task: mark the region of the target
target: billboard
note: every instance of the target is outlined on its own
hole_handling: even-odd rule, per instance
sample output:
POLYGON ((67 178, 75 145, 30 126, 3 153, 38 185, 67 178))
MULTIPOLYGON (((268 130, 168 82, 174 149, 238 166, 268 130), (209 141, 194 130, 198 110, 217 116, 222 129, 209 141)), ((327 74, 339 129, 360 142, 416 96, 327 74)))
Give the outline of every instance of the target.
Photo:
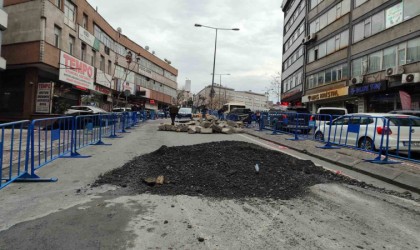
POLYGON ((38 113, 44 113, 49 114, 51 113, 51 109, 52 107, 51 102, 53 91, 53 84, 52 82, 48 82, 46 83, 38 83, 37 93, 35 107, 35 112, 38 113))
POLYGON ((65 82, 69 83, 84 89, 89 89, 94 90, 94 67, 66 53, 62 51, 60 53, 60 61, 59 80, 65 82))

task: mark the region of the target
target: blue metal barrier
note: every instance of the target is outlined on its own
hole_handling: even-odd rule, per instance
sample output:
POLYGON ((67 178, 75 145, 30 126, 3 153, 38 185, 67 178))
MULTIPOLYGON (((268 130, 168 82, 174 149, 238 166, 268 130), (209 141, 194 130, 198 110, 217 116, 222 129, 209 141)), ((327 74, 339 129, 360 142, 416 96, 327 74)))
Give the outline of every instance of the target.
POLYGON ((77 153, 77 150, 92 144, 102 144, 102 127, 104 127, 106 123, 99 114, 97 115, 84 115, 75 117, 74 138, 74 146, 73 153, 77 153))
POLYGON ((0 190, 12 182, 24 176, 28 173, 29 148, 30 140, 30 121, 26 120, 22 121, 0 124, 0 190))
POLYGON ((71 153, 73 144, 74 122, 74 117, 68 116, 51 118, 33 120, 31 124, 31 168, 36 170, 48 163, 60 157, 71 153))

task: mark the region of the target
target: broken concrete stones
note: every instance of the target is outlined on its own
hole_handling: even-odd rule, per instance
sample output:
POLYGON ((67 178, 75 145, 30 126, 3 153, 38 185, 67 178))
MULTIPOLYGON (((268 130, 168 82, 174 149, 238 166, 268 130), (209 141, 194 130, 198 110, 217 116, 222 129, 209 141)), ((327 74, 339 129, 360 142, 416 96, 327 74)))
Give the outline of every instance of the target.
POLYGON ((190 134, 200 133, 202 134, 221 133, 228 134, 237 133, 241 133, 245 132, 240 128, 244 126, 241 121, 237 122, 231 121, 221 121, 214 117, 208 116, 211 120, 201 121, 190 121, 187 123, 181 123, 174 125, 166 124, 162 124, 159 126, 159 130, 162 131, 188 132, 190 134))

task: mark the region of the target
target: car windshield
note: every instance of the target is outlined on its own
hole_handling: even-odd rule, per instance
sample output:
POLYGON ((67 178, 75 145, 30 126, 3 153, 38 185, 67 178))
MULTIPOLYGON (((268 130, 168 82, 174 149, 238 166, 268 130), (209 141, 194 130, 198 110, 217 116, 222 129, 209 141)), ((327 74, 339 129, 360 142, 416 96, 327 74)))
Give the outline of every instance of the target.
POLYGON ((393 126, 405 126, 420 127, 420 120, 419 118, 414 116, 409 116, 411 117, 385 117, 388 118, 390 121, 390 125, 393 126))
POLYGON ((190 108, 181 108, 179 111, 179 113, 192 113, 192 109, 190 108))
POLYGON ((325 110, 320 110, 319 114, 326 114, 334 116, 343 115, 345 114, 345 111, 344 110, 330 109, 323 109, 325 110))

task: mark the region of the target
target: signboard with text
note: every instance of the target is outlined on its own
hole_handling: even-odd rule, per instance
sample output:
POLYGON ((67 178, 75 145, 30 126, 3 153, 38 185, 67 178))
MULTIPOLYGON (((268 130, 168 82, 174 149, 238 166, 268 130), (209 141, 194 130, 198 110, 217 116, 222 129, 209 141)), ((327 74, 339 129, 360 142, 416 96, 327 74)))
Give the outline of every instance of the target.
POLYGON ((81 26, 79 26, 79 38, 87 44, 93 48, 97 51, 99 51, 100 45, 100 41, 93 35, 81 26))
POLYGON ((102 71, 98 69, 96 71, 96 83, 106 87, 109 88, 111 88, 112 76, 107 74, 102 71))
POLYGON ((81 88, 89 89, 94 90, 94 67, 62 51, 60 53, 60 61, 59 80, 65 82, 69 83, 81 88))
POLYGON ((53 83, 49 82, 47 83, 38 83, 35 110, 36 113, 44 113, 48 114, 51 113, 51 109, 52 105, 51 104, 51 100, 53 92, 53 83))
POLYGON ((386 82, 376 82, 374 83, 370 83, 359 85, 354 85, 349 87, 349 94, 350 96, 357 95, 362 95, 364 94, 377 92, 386 90, 386 82))
POLYGON ((349 87, 344 87, 342 88, 325 91, 318 93, 310 95, 307 95, 302 97, 302 101, 303 103, 310 102, 327 99, 339 97, 348 95, 348 93, 349 87))

